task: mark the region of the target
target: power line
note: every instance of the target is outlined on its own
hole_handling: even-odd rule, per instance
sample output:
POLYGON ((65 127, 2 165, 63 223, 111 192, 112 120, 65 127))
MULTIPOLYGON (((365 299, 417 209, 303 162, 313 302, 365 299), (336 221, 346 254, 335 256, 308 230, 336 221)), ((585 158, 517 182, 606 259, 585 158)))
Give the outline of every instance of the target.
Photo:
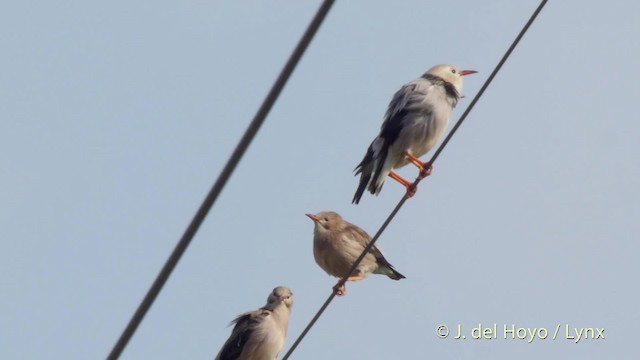
MULTIPOLYGON (((548 1, 544 0, 538 6, 505 53, 483 85, 463 113, 441 145, 438 148, 430 160, 432 165, 439 155, 483 94, 529 28, 548 1)), ((389 215, 380 228, 351 267, 345 276, 342 277, 336 286, 339 287, 345 284, 349 275, 352 274, 366 255, 371 249, 380 236, 402 207, 408 198, 406 192, 405 194, 389 215)), ((295 341, 281 360, 287 360, 336 296, 333 291, 312 319, 295 341)), ((414 188, 422 180, 419 176, 414 182, 414 188)))
POLYGON ((524 35, 535 20, 542 9, 546 4, 548 0, 543 0, 533 13, 529 19, 496 66, 485 82, 476 95, 472 100, 441 145, 438 148, 432 157, 430 163, 434 162, 460 126, 481 96, 483 95, 485 91, 493 80, 524 35))
POLYGON ((250 144, 273 106, 302 56, 334 3, 334 0, 324 0, 278 77, 223 169, 181 238, 137 309, 107 358, 109 360, 114 360, 118 359, 155 300, 201 225, 250 144))

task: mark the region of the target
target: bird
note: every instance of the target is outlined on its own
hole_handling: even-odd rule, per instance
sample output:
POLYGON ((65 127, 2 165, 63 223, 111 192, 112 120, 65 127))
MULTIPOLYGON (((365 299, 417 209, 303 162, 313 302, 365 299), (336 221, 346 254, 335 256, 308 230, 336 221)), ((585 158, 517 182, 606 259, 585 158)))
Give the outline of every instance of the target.
MULTIPOLYGON (((399 280, 405 277, 394 268, 385 258, 380 250, 374 244, 352 274, 346 274, 371 240, 370 236, 361 228, 344 220, 338 213, 331 211, 324 211, 316 214, 306 214, 314 223, 313 253, 316 263, 326 272, 330 275, 340 278, 348 275, 347 280, 352 281, 362 280, 372 273, 385 275, 394 280, 399 280)), ((344 284, 340 286, 341 280, 332 288, 335 294, 341 296, 347 292, 344 284)))
POLYGON ((464 76, 478 72, 474 70, 462 70, 453 65, 441 64, 431 68, 419 78, 404 85, 396 92, 389 103, 379 135, 371 143, 363 159, 354 170, 356 176, 360 175, 359 184, 351 203, 358 204, 365 190, 378 196, 387 176, 389 176, 407 187, 407 197, 413 196, 417 190, 412 183, 401 177, 392 170, 411 163, 420 169, 419 178, 423 178, 431 174, 432 164, 421 162, 418 158, 427 153, 436 143, 442 135, 448 123, 451 112, 461 97, 464 76))
POLYGON ((215 360, 275 360, 283 347, 285 342, 289 317, 293 303, 293 294, 289 288, 278 285, 269 295, 266 304, 259 309, 241 314, 231 322, 235 325, 230 336, 216 356, 215 360))

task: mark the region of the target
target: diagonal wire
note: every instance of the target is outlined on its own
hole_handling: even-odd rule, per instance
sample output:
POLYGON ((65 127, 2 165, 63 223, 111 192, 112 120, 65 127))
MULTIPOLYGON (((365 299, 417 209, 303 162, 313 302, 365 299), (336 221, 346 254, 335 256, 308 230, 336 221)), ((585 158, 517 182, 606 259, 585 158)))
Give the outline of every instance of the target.
POLYGON ((107 358, 109 360, 114 360, 118 359, 155 300, 201 225, 230 177, 267 116, 305 51, 334 3, 334 0, 324 0, 291 55, 253 119, 226 164, 189 225, 142 301, 107 358))
MULTIPOLYGON (((493 80, 529 28, 548 1, 544 0, 538 6, 505 53, 483 85, 476 95, 465 110, 448 135, 432 156, 429 163, 433 164, 444 148, 447 144, 493 80)), ((342 277, 336 285, 336 287, 341 287, 346 283, 348 276, 354 272, 360 263, 373 246, 380 236, 402 207, 408 198, 407 194, 405 194, 389 215, 380 228, 351 267, 345 276, 342 277)), ((281 360, 287 360, 336 296, 333 292, 331 294, 292 345, 281 360)), ((417 177, 412 186, 414 190, 417 185, 423 178, 417 177)))

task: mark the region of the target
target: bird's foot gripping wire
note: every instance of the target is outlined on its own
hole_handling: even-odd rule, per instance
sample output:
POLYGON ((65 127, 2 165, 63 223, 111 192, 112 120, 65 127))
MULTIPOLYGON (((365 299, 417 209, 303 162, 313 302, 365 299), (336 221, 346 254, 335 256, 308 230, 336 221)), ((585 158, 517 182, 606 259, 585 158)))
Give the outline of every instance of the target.
MULTIPOLYGON (((334 293, 338 296, 343 296, 346 292, 346 285, 344 284, 340 285, 340 280, 333 288, 334 293)), ((357 281, 362 280, 366 277, 358 275, 357 275, 354 275, 347 277, 348 282, 349 281, 357 281)))
POLYGON ((432 164, 429 162, 423 162, 410 153, 408 153, 408 152, 404 154, 406 159, 417 167, 418 167, 420 171, 419 176, 420 179, 422 179, 430 175, 431 175, 432 169, 432 164))
POLYGON ((407 198, 410 198, 414 196, 417 191, 417 187, 414 183, 410 182, 403 178, 395 172, 391 171, 389 174, 390 177, 406 187, 406 194, 407 198))
POLYGON ((340 287, 340 282, 338 282, 333 288, 333 292, 338 296, 343 296, 346 292, 346 287, 343 283, 340 287))

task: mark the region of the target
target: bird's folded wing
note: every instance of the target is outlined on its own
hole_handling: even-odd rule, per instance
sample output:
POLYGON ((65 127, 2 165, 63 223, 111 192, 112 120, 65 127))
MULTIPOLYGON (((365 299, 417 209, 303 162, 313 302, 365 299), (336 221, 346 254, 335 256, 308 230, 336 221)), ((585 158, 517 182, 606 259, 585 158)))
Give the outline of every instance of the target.
POLYGON ((405 122, 412 118, 405 116, 411 111, 415 111, 422 107, 426 106, 423 101, 427 93, 425 88, 414 82, 412 82, 405 85, 395 93, 388 107, 381 129, 380 136, 386 139, 386 141, 392 143, 399 134, 400 130, 406 125, 405 122))
POLYGON ((222 348, 216 360, 234 360, 238 358, 242 352, 244 347, 247 343, 255 329, 260 323, 264 322, 266 318, 270 316, 271 312, 267 310, 258 310, 241 314, 231 322, 236 324, 235 325, 231 335, 222 348))
MULTIPOLYGON (((363 250, 367 246, 371 239, 371 238, 365 231, 360 228, 356 226, 351 224, 352 225, 345 229, 344 236, 353 241, 358 243, 363 250)), ((369 252, 377 258, 383 258, 381 251, 374 245, 369 252)))

